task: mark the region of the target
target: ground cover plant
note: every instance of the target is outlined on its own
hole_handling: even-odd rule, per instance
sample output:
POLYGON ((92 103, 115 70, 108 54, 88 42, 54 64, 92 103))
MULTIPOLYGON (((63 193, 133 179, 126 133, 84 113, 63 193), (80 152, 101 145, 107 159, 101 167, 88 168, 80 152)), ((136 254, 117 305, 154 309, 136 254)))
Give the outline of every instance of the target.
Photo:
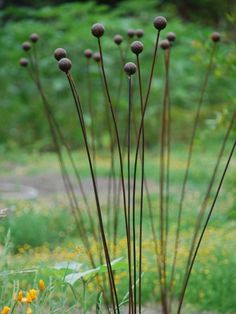
MULTIPOLYGON (((116 34, 113 40, 120 54, 119 84, 117 88, 117 96, 111 93, 107 74, 103 48, 104 26, 98 22, 91 27, 92 34, 97 40, 98 52, 93 53, 89 48, 83 52, 87 61, 86 79, 87 83, 87 99, 82 99, 72 75, 73 67, 65 49, 57 48, 54 53, 60 70, 65 73, 75 104, 75 111, 79 120, 80 140, 85 151, 79 151, 79 159, 75 158, 44 90, 40 75, 37 46, 40 37, 35 33, 30 35, 30 42, 23 42, 22 47, 29 57, 20 59, 20 65, 27 69, 41 97, 43 108, 50 132, 53 145, 58 157, 65 190, 68 198, 73 220, 73 227, 70 231, 71 237, 77 240, 83 251, 78 261, 73 251, 70 262, 64 260, 50 267, 50 279, 48 279, 48 269, 42 266, 41 272, 48 283, 46 290, 44 280, 38 277, 39 268, 28 269, 20 271, 20 277, 29 271, 34 279, 34 288, 23 290, 16 285, 9 285, 5 282, 3 290, 13 288, 13 294, 11 306, 6 305, 1 312, 5 313, 21 310, 28 312, 37 311, 55 312, 62 308, 66 311, 88 311, 122 313, 141 313, 147 300, 160 300, 160 312, 165 313, 181 313, 184 299, 193 270, 200 246, 204 237, 235 150, 235 142, 231 138, 236 116, 234 110, 226 125, 221 140, 217 143, 210 170, 206 171, 206 159, 201 168, 206 177, 191 177, 191 170, 194 162, 200 165, 199 156, 196 151, 197 139, 196 135, 200 128, 200 119, 207 89, 217 57, 217 48, 220 43, 221 35, 216 32, 211 35, 209 42, 208 60, 202 82, 197 89, 199 96, 196 102, 188 140, 186 161, 182 165, 182 173, 172 178, 172 165, 176 156, 173 132, 173 107, 171 93, 171 67, 175 45, 175 33, 169 32, 165 39, 160 40, 160 36, 167 23, 165 17, 159 16, 154 19, 154 29, 156 33, 153 56, 150 60, 150 71, 147 80, 142 79, 142 73, 148 71, 142 67, 142 57, 146 47, 141 41, 144 34, 142 29, 128 29, 128 44, 124 47, 123 36, 116 34), (104 125, 107 129, 107 149, 103 157, 99 153, 99 134, 95 134, 99 125, 97 107, 92 98, 93 90, 91 66, 92 58, 97 65, 100 90, 104 98, 101 104, 104 108, 104 125), (146 142, 146 114, 153 106, 149 99, 156 76, 158 67, 162 67, 163 86, 160 90, 162 101, 156 105, 160 105, 159 113, 156 117, 155 133, 159 135, 146 142), (198 189, 199 204, 193 204, 194 192, 188 187, 190 179, 198 180, 205 187, 198 189), (107 181, 101 181, 99 165, 103 159, 108 161, 107 181), (89 173, 91 181, 86 188, 82 178, 84 172, 80 170, 80 158, 87 165, 85 173, 89 173), (115 106, 120 100, 122 90, 126 95, 127 102, 122 111, 115 106), (147 143, 156 140, 156 146, 150 157, 146 149, 147 143), (88 190, 92 191, 93 199, 89 199, 88 190), (153 187, 150 181, 152 177, 157 186, 153 187), (62 297, 60 293, 61 289, 67 290, 62 297), (190 209, 185 213, 186 203, 190 209), (136 35, 139 40, 132 40, 136 35), (74 289, 79 286, 79 293, 74 289), (24 303, 31 304, 24 308, 24 303), (105 197, 102 188, 106 189, 105 197), (39 288, 35 288, 39 280, 39 288), (78 237, 74 235, 77 229, 78 237)), ((26 245, 19 249, 21 254, 34 255, 35 251, 26 245)), ((10 233, 6 239, 3 257, 7 257, 10 233)), ((203 277, 210 272, 200 265, 198 268, 203 277)), ((5 271, 2 278, 18 274, 5 271)), ((227 310, 234 311, 234 303, 229 303, 227 310)), ((206 295, 197 293, 196 297, 202 299, 206 295)), ((234 256, 226 264, 234 264, 234 256)), ((216 260, 214 255, 208 267, 216 260)), ((214 236, 214 228, 208 232, 214 236)), ((211 246, 206 246, 207 255, 211 246)), ((210 291, 206 290, 207 299, 210 291)))
MULTIPOLYGON (((38 288, 38 280, 43 277, 47 286, 51 279, 56 283, 57 290, 63 284, 61 280, 65 274, 54 269, 55 263, 70 261, 84 263, 82 270, 89 269, 88 260, 84 254, 82 245, 78 238, 75 225, 72 218, 67 210, 67 201, 59 192, 56 203, 54 197, 35 203, 22 201, 21 203, 9 202, 8 207, 15 205, 18 213, 25 222, 25 233, 28 234, 27 225, 30 229, 28 221, 31 212, 40 214, 52 223, 51 227, 57 234, 61 233, 57 228, 65 222, 65 216, 58 225, 58 218, 61 207, 67 217, 67 236, 63 242, 51 239, 49 243, 37 248, 29 245, 30 238, 25 239, 26 244, 15 242, 14 237, 11 242, 19 249, 17 255, 8 255, 5 260, 1 254, 1 262, 8 260, 7 264, 1 265, 1 269, 9 270, 9 273, 1 273, 1 280, 5 277, 5 294, 1 294, 2 307, 6 304, 11 305, 13 284, 16 283, 22 289, 38 288), (25 272, 32 269, 33 273, 25 272)), ((230 292, 235 290, 235 276, 234 271, 235 257, 234 250, 235 236, 234 221, 227 219, 227 211, 234 206, 234 195, 230 186, 231 177, 233 181, 234 174, 230 172, 209 227, 205 239, 199 253, 186 295, 185 306, 183 313, 196 313, 189 307, 189 303, 194 304, 200 309, 223 312, 234 312, 235 304, 230 292)), ((203 171, 199 175, 199 163, 193 163, 189 181, 193 197, 187 199, 185 213, 183 220, 183 231, 181 239, 180 263, 186 256, 188 246, 189 232, 191 230, 193 213, 190 206, 198 207, 201 193, 204 189, 208 179, 207 173, 203 171)), ((22 173, 33 180, 38 180, 39 173, 48 173, 48 168, 53 169, 45 178, 51 185, 56 177, 54 173, 59 173, 56 157, 49 153, 45 155, 18 155, 17 166, 13 168, 12 173, 17 172, 22 180, 22 173)), ((153 259, 148 217, 144 216, 144 231, 146 235, 143 249, 144 253, 143 300, 147 308, 150 301, 154 304, 159 301, 160 294, 154 289, 156 282, 155 273, 156 269, 153 259)), ((179 147, 173 151, 172 176, 180 178, 185 165, 186 153, 183 148, 179 147)), ((60 302, 56 302, 50 309, 68 310, 73 313, 75 303, 71 296, 70 289, 63 288, 60 297, 60 302)), ((195 158, 208 167, 214 163, 217 147, 203 154, 202 149, 196 147, 195 158)), ((109 172, 109 160, 105 154, 97 161, 99 177, 109 172)), ((146 158, 149 162, 146 169, 148 177, 154 179, 153 168, 156 164, 155 155, 147 151, 146 158)), ((97 285, 93 278, 88 284, 88 304, 96 299, 97 285)), ((32 225, 34 232, 32 236, 40 238, 40 232, 45 226, 39 222, 32 225)), ((10 216, 1 220, 1 231, 0 238, 4 239, 8 229, 2 230, 4 221, 18 219, 14 216, 10 216)), ((81 286, 79 282, 74 285, 77 295, 78 301, 81 305, 82 296, 81 286)), ((172 191, 172 202, 177 204, 178 198, 178 181, 172 191)), ((123 256, 125 240, 119 237, 118 255, 123 256)), ((116 276, 117 283, 123 291, 122 285, 125 273, 121 271, 116 276)), ((83 162, 80 166, 83 174, 82 178, 86 179, 86 166, 85 157, 83 162)), ((181 275, 182 268, 181 262, 178 267, 177 275, 181 275)), ((18 224, 14 223, 11 227, 13 235, 18 224)), ((15 156, 9 159, 15 165, 15 156)), ((6 164, 5 157, 1 162, 3 166, 6 164)), ((78 153, 74 152, 75 159, 78 153)), ((62 185, 59 191, 64 190, 62 185)), ((157 197, 152 194, 153 200, 157 197)), ((32 310, 37 312, 37 308, 32 310)))

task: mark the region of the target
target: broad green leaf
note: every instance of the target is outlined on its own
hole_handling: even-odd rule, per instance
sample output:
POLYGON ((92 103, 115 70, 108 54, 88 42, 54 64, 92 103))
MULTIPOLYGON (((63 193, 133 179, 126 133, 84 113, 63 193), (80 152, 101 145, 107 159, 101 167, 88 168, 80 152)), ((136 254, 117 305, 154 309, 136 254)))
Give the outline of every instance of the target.
POLYGON ((82 264, 81 263, 73 262, 59 262, 54 265, 54 268, 59 270, 62 269, 67 269, 72 270, 76 272, 78 272, 82 266, 82 264))
POLYGON ((99 267, 94 269, 88 270, 83 272, 73 273, 70 274, 65 277, 65 281, 69 284, 74 285, 77 281, 81 279, 88 280, 93 275, 98 272, 100 268, 99 267))

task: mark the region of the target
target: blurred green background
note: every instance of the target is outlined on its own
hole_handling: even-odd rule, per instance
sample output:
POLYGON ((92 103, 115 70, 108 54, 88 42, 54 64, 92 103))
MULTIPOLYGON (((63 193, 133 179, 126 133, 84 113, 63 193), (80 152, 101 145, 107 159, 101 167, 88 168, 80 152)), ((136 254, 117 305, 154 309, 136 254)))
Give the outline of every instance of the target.
MULTIPOLYGON (((162 32, 162 38, 170 31, 175 31, 177 38, 172 54, 171 69, 171 101, 173 108, 173 129, 175 140, 185 141, 192 122, 192 115, 197 103, 199 92, 209 57, 209 50, 211 45, 210 36, 213 31, 221 31, 222 41, 218 48, 213 74, 210 81, 201 118, 204 129, 200 136, 204 138, 210 134, 214 138, 222 135, 221 131, 236 105, 236 93, 234 80, 236 65, 235 31, 236 11, 235 1, 208 0, 194 1, 189 0, 169 1, 148 0, 108 1, 26 1, 1 1, 0 74, 1 113, 0 118, 0 146, 2 151, 19 147, 29 150, 48 150, 52 148, 48 127, 43 114, 40 98, 27 72, 19 66, 19 58, 25 56, 20 44, 27 39, 32 32, 36 32, 41 36, 37 47, 44 88, 58 120, 62 126, 67 139, 73 147, 78 148, 80 143, 77 118, 65 76, 58 69, 53 56, 54 48, 65 47, 73 63, 73 75, 78 85, 85 111, 85 119, 88 125, 92 122, 86 110, 87 93, 86 62, 83 52, 87 47, 97 51, 97 44, 90 32, 91 25, 96 22, 105 24, 106 32, 102 40, 104 49, 105 64, 112 96, 114 101, 122 131, 127 105, 127 86, 124 82, 121 102, 115 103, 121 65, 118 48, 113 41, 113 36, 118 33, 124 36, 123 49, 127 48, 128 40, 126 33, 129 28, 143 28, 146 34, 142 39, 145 46, 141 61, 143 79, 145 83, 150 70, 152 51, 155 38, 155 30, 153 26, 153 18, 157 15, 164 15, 168 20, 168 27, 162 32), (218 132, 212 132, 217 128, 218 132)), ((157 131, 155 127, 163 95, 163 54, 161 51, 153 86, 153 90, 147 115, 147 145, 156 144, 157 131)), ((103 96, 96 64, 92 62, 92 103, 96 114, 97 136, 97 144, 101 147, 106 146, 107 140, 103 96)), ((133 61, 134 57, 131 52, 127 52, 127 59, 133 61)))

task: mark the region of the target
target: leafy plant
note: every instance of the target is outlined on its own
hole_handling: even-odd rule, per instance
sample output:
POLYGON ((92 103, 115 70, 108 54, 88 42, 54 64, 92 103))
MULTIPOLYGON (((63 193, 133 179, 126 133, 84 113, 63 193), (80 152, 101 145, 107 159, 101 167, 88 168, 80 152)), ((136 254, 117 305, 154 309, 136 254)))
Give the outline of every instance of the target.
MULTIPOLYGON (((203 81, 199 90, 200 95, 198 100, 190 134, 186 165, 183 182, 181 186, 174 236, 174 246, 170 248, 169 232, 170 216, 170 173, 172 138, 172 117, 170 79, 169 79, 172 50, 176 38, 174 33, 168 33, 166 39, 160 41, 160 34, 167 24, 166 18, 159 16, 154 19, 154 26, 157 31, 150 73, 147 82, 146 94, 143 89, 144 81, 142 77, 140 56, 143 51, 144 45, 139 41, 132 42, 130 48, 136 59, 136 65, 132 62, 126 62, 129 44, 126 48, 120 48, 123 41, 122 36, 116 35, 114 39, 120 53, 120 62, 128 79, 128 108, 126 118, 126 127, 123 134, 120 130, 119 117, 110 89, 108 77, 105 67, 102 39, 105 30, 103 25, 99 23, 94 24, 91 29, 92 35, 97 39, 98 53, 93 54, 91 50, 85 50, 85 55, 87 59, 88 109, 92 123, 88 126, 82 101, 71 72, 72 64, 71 60, 67 58, 67 50, 60 48, 56 49, 54 53, 59 69, 65 73, 73 98, 81 132, 81 136, 87 157, 97 215, 98 231, 95 227, 96 223, 92 214, 92 209, 88 203, 78 171, 60 126, 56 120, 41 84, 36 49, 36 44, 39 38, 37 34, 31 34, 32 49, 30 42, 24 42, 22 47, 29 55, 29 59, 21 59, 20 64, 27 68, 41 96, 48 123, 50 127, 52 138, 59 160, 65 187, 73 216, 80 236, 93 269, 80 273, 72 273, 66 276, 65 280, 72 285, 78 280, 88 275, 103 273, 104 268, 95 267, 96 263, 94 256, 91 252, 92 244, 86 233, 86 226, 84 222, 82 212, 61 152, 61 146, 65 147, 76 176, 79 187, 85 203, 94 241, 98 244, 96 249, 101 263, 105 257, 108 284, 104 276, 101 286, 97 276, 95 277, 104 297, 107 308, 111 306, 114 313, 120 313, 120 308, 124 303, 118 292, 115 280, 115 270, 111 257, 116 257, 117 233, 119 220, 119 211, 123 209, 123 220, 121 227, 126 237, 127 261, 127 297, 129 313, 141 313, 142 307, 143 214, 144 210, 144 196, 147 201, 147 206, 154 246, 153 252, 156 260, 158 283, 160 291, 160 299, 163 313, 168 314, 172 312, 173 300, 176 294, 178 298, 176 313, 180 314, 185 294, 196 258, 202 241, 217 200, 236 145, 234 141, 212 200, 209 210, 207 210, 222 158, 233 127, 235 122, 236 112, 234 111, 226 129, 213 170, 195 221, 186 262, 181 280, 182 284, 179 291, 175 290, 176 271, 180 245, 180 238, 182 227, 183 206, 188 193, 186 188, 189 178, 192 162, 197 131, 200 125, 200 116, 210 75, 213 70, 216 50, 222 36, 216 31, 211 36, 212 46, 209 51, 209 59, 203 81), (145 173, 145 145, 146 127, 145 114, 149 106, 159 46, 164 50, 164 78, 160 130, 160 146, 158 170, 159 184, 159 208, 158 223, 154 218, 154 211, 147 184, 145 173), (93 90, 90 73, 90 60, 92 56, 97 63, 103 91, 109 138, 109 151, 111 163, 108 189, 107 224, 104 219, 97 181, 96 161, 97 151, 94 123, 97 123, 91 97, 93 90), (138 90, 136 97, 141 105, 137 111, 134 101, 136 85, 138 90), (116 155, 119 162, 118 169, 114 167, 116 155), (137 70, 138 80, 135 86, 134 76, 137 70), (140 191, 138 195, 137 183, 140 179, 140 191), (110 249, 108 239, 112 242, 114 249, 110 249), (131 153, 132 149, 134 153, 133 161, 131 153), (111 222, 113 226, 113 233, 110 227, 111 222), (109 286, 109 295, 106 294, 109 286)), ((145 32, 130 29, 127 31, 129 42, 136 35, 140 38, 145 32)), ((124 77, 121 71, 117 100, 119 104, 124 77)))

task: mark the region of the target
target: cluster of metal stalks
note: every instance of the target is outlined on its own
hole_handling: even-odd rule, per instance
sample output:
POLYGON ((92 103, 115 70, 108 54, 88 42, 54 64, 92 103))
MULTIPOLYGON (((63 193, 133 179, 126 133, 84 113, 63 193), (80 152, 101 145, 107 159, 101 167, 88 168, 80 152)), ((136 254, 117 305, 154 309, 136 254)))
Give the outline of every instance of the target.
POLYGON ((19 63, 27 69, 39 92, 55 149, 60 163, 61 173, 71 209, 83 244, 92 267, 96 267, 98 262, 91 252, 91 247, 93 240, 97 245, 97 250, 100 264, 106 262, 109 288, 108 290, 105 276, 102 284, 98 281, 99 290, 103 292, 107 312, 121 313, 123 304, 128 303, 128 314, 142 313, 142 269, 143 217, 144 209, 149 216, 157 273, 157 282, 159 286, 161 305, 163 314, 173 313, 172 303, 177 300, 176 313, 181 313, 184 297, 194 263, 220 191, 227 170, 235 149, 236 142, 234 141, 219 182, 216 181, 223 155, 233 127, 235 123, 236 110, 229 122, 222 141, 212 174, 196 219, 183 277, 182 288, 179 294, 175 291, 176 266, 179 252, 183 209, 197 130, 199 125, 200 114, 210 75, 213 67, 217 46, 220 41, 220 33, 213 33, 211 37, 212 45, 208 64, 202 84, 189 143, 186 167, 182 184, 176 224, 174 248, 172 261, 167 270, 167 260, 169 244, 170 198, 171 140, 172 136, 171 127, 170 69, 171 55, 175 40, 175 34, 169 32, 166 39, 160 40, 161 31, 166 28, 167 22, 164 17, 159 16, 154 19, 154 26, 156 33, 149 78, 144 93, 142 75, 141 55, 143 51, 143 45, 141 41, 131 41, 134 36, 141 38, 144 34, 141 29, 127 31, 129 45, 122 50, 123 37, 119 35, 114 36, 114 41, 120 51, 121 72, 117 98, 114 103, 108 84, 109 80, 106 73, 103 54, 102 39, 104 32, 104 26, 98 23, 93 25, 91 29, 92 35, 96 38, 99 52, 94 53, 89 49, 85 50, 84 54, 87 61, 87 79, 88 97, 86 105, 82 104, 79 93, 72 76, 71 71, 72 63, 67 57, 67 52, 62 48, 57 48, 54 53, 60 70, 65 73, 75 104, 91 177, 97 214, 94 215, 81 179, 77 165, 77 160, 73 156, 60 125, 57 121, 42 86, 37 55, 36 44, 39 39, 38 34, 32 34, 29 41, 22 44, 23 50, 27 52, 29 58, 22 58, 19 63), (159 206, 154 208, 148 187, 145 171, 145 115, 148 107, 159 48, 164 50, 164 63, 165 73, 160 134, 159 181, 159 206), (93 58, 97 64, 101 83, 101 91, 104 96, 104 109, 109 137, 110 167, 106 208, 102 207, 98 187, 99 183, 97 174, 96 159, 97 154, 95 117, 90 93, 91 89, 91 76, 90 65, 93 58), (118 238, 118 229, 125 233, 127 250, 127 294, 125 298, 118 294, 115 279, 115 273, 112 267, 112 259, 117 257, 116 249, 118 238), (127 78, 127 121, 124 139, 119 127, 116 107, 119 103, 125 74, 127 78), (135 84, 134 80, 135 74, 138 78, 138 91, 140 106, 139 112, 134 114, 133 97, 135 84), (126 62, 129 46, 136 57, 136 63, 126 62), (85 107, 89 112, 91 119, 91 124, 87 127, 84 117, 85 107), (73 178, 69 174, 65 159, 66 154, 74 172, 73 178), (82 198, 82 204, 75 189, 74 178, 76 179, 82 198), (89 229, 92 234, 88 234, 85 218, 89 221, 89 229), (159 209, 159 221, 154 220, 155 214, 159 209), (117 158, 119 162, 119 170, 114 166, 117 158), (213 191, 214 183, 218 184, 217 189, 213 191), (136 175, 141 166, 141 176, 136 175), (133 129, 136 136, 132 140, 133 129), (108 243, 113 242, 112 250, 108 243), (147 204, 144 208, 144 197, 147 204), (134 154, 134 160, 132 160, 132 150, 134 154), (135 142, 134 148, 131 142, 135 142))

